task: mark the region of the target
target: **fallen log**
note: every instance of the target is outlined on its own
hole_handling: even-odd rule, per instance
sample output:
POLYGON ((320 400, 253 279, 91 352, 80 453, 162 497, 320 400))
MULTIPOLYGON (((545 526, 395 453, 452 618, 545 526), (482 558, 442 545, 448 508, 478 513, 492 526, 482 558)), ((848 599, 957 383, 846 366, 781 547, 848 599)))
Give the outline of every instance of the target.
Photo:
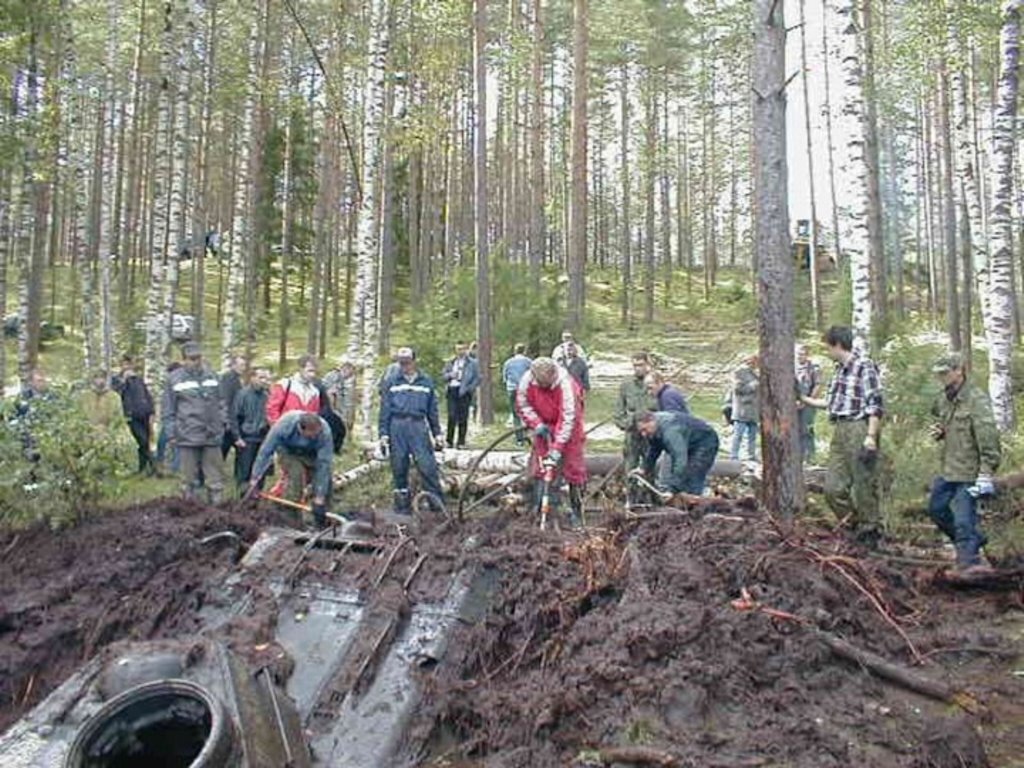
POLYGON ((926 677, 908 668, 888 661, 876 654, 858 647, 830 633, 816 629, 812 629, 813 634, 836 655, 862 667, 879 677, 912 691, 933 699, 957 705, 969 712, 977 712, 983 710, 983 706, 967 693, 956 689, 946 683, 926 677))
POLYGON ((344 472, 333 475, 334 489, 340 489, 352 483, 362 477, 386 466, 385 462, 378 460, 371 460, 344 472))
POLYGON ((938 571, 933 578, 933 584, 937 586, 958 589, 980 589, 996 591, 1024 589, 1024 567, 1014 569, 987 569, 980 571, 959 572, 949 569, 938 571))
POLYGON ((628 747, 606 747, 599 750, 599 757, 602 762, 609 764, 618 763, 622 764, 646 766, 656 766, 660 768, 677 768, 682 765, 681 761, 673 755, 667 752, 649 747, 630 746, 628 747))

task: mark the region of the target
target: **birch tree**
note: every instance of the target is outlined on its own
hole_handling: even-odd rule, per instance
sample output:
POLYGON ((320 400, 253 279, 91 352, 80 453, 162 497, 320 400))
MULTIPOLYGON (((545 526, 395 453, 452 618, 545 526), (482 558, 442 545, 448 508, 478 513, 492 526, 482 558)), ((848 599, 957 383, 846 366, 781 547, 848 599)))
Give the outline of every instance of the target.
POLYGON ((760 351, 762 365, 761 388, 761 424, 764 465, 761 501, 770 513, 781 515, 788 523, 804 504, 799 431, 793 382, 795 318, 793 295, 794 270, 789 251, 787 188, 785 68, 785 27, 782 3, 775 0, 754 0, 753 107, 754 129, 758 137, 753 152, 755 195, 755 245, 758 268, 760 351))
POLYGON ((845 254, 849 261, 852 295, 852 328, 860 343, 867 344, 871 338, 872 324, 871 271, 868 247, 868 174, 866 148, 866 134, 865 89, 863 69, 861 19, 857 0, 837 0, 837 12, 841 25, 842 72, 845 89, 839 120, 839 135, 845 137, 838 168, 848 203, 844 211, 845 224, 842 236, 845 254))
POLYGON ((253 194, 252 183, 252 160, 256 94, 259 88, 257 68, 260 33, 260 10, 255 0, 249 6, 251 16, 249 32, 247 66, 240 127, 236 144, 234 197, 231 232, 226 246, 230 261, 228 267, 227 284, 222 327, 221 350, 222 365, 227 368, 239 340, 238 304, 243 290, 248 251, 252 248, 252 223, 250 218, 253 194))
MULTIPOLYGON (((492 333, 490 267, 489 263, 486 137, 487 133, 487 71, 485 54, 487 42, 487 0, 474 0, 474 41, 473 48, 475 95, 475 106, 473 115, 474 195, 473 211, 476 247, 476 324, 479 364, 481 373, 480 394, 480 414, 482 423, 489 426, 493 421, 493 396, 491 383, 492 333)), ((570 269, 570 285, 574 278, 570 269)), ((570 288, 570 308, 572 305, 572 293, 570 288)))
POLYGON ((1012 212, 1014 187, 1013 168, 1018 89, 1020 22, 1022 0, 1010 0, 1004 5, 1000 50, 1000 72, 992 144, 993 156, 991 179, 992 200, 990 222, 990 243, 991 261, 989 266, 988 295, 989 310, 985 328, 989 349, 989 391, 997 424, 1002 432, 1011 430, 1015 423, 1011 370, 1014 295, 1013 278, 1013 225, 1012 212))
POLYGON ((370 33, 368 42, 364 105, 365 112, 362 135, 362 161, 359 175, 361 190, 357 215, 358 234, 356 275, 347 351, 351 358, 361 360, 364 374, 360 407, 366 438, 371 438, 370 410, 375 386, 375 361, 377 326, 377 272, 380 238, 380 222, 376 212, 380 201, 381 175, 385 89, 389 45, 388 24, 390 0, 370 0, 368 19, 370 33))

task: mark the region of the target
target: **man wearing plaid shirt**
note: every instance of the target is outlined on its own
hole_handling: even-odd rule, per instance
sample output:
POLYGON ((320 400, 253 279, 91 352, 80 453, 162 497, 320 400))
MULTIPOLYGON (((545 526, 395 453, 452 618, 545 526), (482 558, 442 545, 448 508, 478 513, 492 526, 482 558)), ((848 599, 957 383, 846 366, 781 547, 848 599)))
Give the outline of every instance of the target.
POLYGON ((825 399, 814 399, 802 395, 799 400, 808 406, 826 409, 833 431, 826 481, 826 499, 839 519, 849 524, 858 542, 870 547, 876 546, 881 533, 881 518, 878 475, 879 437, 883 406, 880 376, 874 363, 853 348, 853 332, 848 326, 832 326, 825 335, 824 340, 829 356, 837 365, 825 399))

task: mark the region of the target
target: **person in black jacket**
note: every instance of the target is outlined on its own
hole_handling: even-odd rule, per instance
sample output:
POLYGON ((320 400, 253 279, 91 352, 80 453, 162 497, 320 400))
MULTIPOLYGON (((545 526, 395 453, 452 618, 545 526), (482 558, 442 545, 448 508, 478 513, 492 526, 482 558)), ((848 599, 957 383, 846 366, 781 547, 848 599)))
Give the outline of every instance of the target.
MULTIPOLYGON (((230 361, 228 369, 221 374, 219 378, 220 392, 226 411, 230 412, 237 395, 246 383, 248 366, 245 358, 241 356, 233 356, 230 361)), ((236 444, 238 434, 232 431, 230 420, 226 426, 221 445, 222 457, 226 460, 228 454, 236 444)))
MULTIPOLYGON (((269 424, 266 413, 266 405, 272 380, 271 372, 267 368, 259 367, 253 370, 249 385, 242 388, 236 395, 229 413, 229 428, 235 437, 236 455, 234 469, 234 478, 240 490, 247 486, 252 476, 252 468, 260 448, 269 430, 269 424)), ((260 488, 264 478, 259 478, 260 488)))
POLYGON ((138 464, 138 472, 152 474, 155 470, 155 463, 150 449, 154 403, 150 392, 141 375, 136 371, 133 358, 127 354, 122 357, 121 373, 112 378, 112 389, 120 395, 123 412, 133 438, 137 444, 138 464))

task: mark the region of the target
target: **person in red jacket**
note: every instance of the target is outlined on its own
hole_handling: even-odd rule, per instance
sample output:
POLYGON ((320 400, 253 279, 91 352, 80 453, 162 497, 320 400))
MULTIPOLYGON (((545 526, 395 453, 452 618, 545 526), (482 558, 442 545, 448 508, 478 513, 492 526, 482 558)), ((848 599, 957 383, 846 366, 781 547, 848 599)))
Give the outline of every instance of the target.
MULTIPOLYGON (((303 411, 318 414, 320 410, 320 391, 316 384, 317 372, 317 359, 311 355, 305 354, 297 359, 298 372, 275 383, 271 388, 266 407, 268 426, 272 428, 286 412, 303 411)), ((271 489, 269 494, 280 497, 287 485, 288 477, 282 466, 279 479, 271 489)))
POLYGON ((320 413, 320 399, 319 390, 316 385, 317 369, 317 359, 310 355, 302 355, 297 360, 298 372, 275 383, 271 389, 266 408, 269 426, 273 426, 283 414, 292 411, 304 411, 312 413, 320 413))
POLYGON ((539 506, 545 474, 553 470, 555 478, 549 491, 552 506, 557 508, 558 492, 562 478, 569 484, 570 510, 570 523, 575 526, 582 525, 582 509, 583 489, 587 479, 584 452, 585 437, 582 388, 573 377, 550 358, 541 357, 534 360, 526 373, 520 380, 516 395, 516 409, 525 426, 533 431, 533 449, 531 459, 531 468, 535 481, 535 494, 539 506))

